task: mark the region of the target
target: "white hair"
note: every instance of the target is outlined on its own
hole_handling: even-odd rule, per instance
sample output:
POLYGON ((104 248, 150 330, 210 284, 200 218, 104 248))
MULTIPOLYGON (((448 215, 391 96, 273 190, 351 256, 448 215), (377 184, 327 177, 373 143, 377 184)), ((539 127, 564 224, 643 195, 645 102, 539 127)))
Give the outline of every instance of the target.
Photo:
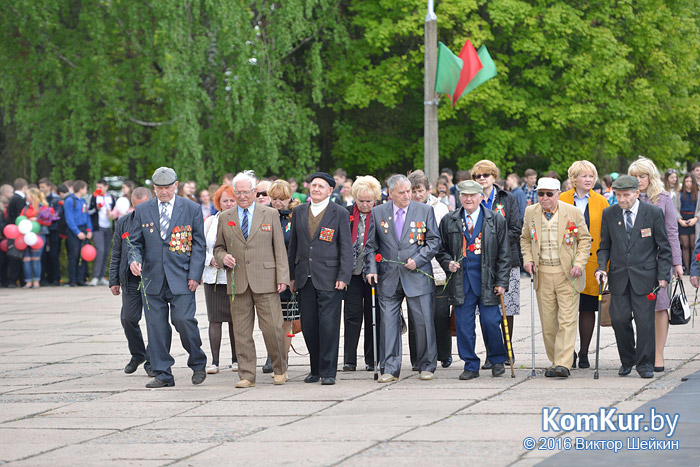
POLYGON ((240 181, 247 181, 251 183, 251 188, 255 189, 257 183, 257 179, 254 171, 250 170, 247 170, 237 173, 231 182, 234 187, 236 183, 240 181))
POLYGON ((388 189, 393 191, 397 183, 406 183, 411 184, 410 180, 404 175, 398 174, 391 176, 386 182, 388 189))

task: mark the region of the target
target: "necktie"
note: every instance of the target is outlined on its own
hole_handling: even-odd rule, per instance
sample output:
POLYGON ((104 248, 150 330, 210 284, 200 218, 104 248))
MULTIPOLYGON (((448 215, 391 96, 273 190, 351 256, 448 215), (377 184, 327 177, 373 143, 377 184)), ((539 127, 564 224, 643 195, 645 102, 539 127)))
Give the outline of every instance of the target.
POLYGON ((632 217, 632 213, 631 210, 626 210, 625 213, 625 225, 628 236, 630 235, 633 227, 632 217))
POLYGON ((161 204, 160 227, 160 231, 161 239, 166 240, 170 221, 170 217, 168 214, 168 210, 169 202, 161 204))
POLYGON ((467 215, 467 224, 470 237, 472 235, 474 226, 473 223, 472 219, 470 215, 467 215))
POLYGON ((395 225, 396 232, 397 236, 397 239, 400 241, 404 224, 404 218, 403 220, 404 211, 403 209, 399 209, 396 214, 395 225))
POLYGON ((248 219, 248 210, 246 207, 243 212, 243 217, 241 221, 241 229, 244 237, 247 241, 248 235, 249 226, 248 219))
POLYGON ((553 215, 553 213, 549 212, 544 212, 544 214, 548 221, 550 221, 553 215))

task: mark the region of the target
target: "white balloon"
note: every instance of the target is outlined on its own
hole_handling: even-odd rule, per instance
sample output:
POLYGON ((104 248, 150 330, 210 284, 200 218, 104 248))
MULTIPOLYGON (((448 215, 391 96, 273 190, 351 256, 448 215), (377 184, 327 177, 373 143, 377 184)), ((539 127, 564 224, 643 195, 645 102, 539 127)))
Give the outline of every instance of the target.
POLYGON ((23 219, 18 225, 18 229, 20 233, 24 235, 25 234, 30 233, 32 230, 32 222, 27 219, 23 219))
POLYGON ((120 214, 126 214, 131 206, 130 202, 129 202, 128 198, 124 197, 120 197, 116 202, 116 207, 117 209, 120 214))
POLYGON ((36 233, 32 232, 28 233, 24 235, 24 240, 27 245, 30 246, 34 245, 38 241, 38 237, 36 233))

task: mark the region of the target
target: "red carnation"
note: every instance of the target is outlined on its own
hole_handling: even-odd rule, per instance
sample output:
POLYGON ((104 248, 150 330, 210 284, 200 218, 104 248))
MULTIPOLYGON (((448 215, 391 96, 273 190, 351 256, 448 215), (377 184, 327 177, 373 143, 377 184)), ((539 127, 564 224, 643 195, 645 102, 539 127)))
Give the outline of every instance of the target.
POLYGON ((129 233, 128 232, 124 232, 121 237, 123 239, 127 239, 129 237, 129 233))
POLYGON ((652 301, 656 299, 657 298, 656 294, 652 292, 647 295, 647 299, 650 301, 652 301))
POLYGON ((696 260, 699 261, 700 261, 700 253, 696 256, 696 260))
POLYGON ((355 216, 351 215, 349 217, 350 222, 354 222, 354 217, 355 216))
POLYGON ((228 225, 232 227, 236 225, 234 221, 230 221, 229 220, 228 225))
POLYGON ((470 244, 472 245, 469 245, 468 249, 470 250, 468 251, 474 252, 476 248, 474 244, 470 244))
POLYGON ((375 257, 375 261, 377 262, 381 262, 383 258, 381 254, 376 254, 375 257))

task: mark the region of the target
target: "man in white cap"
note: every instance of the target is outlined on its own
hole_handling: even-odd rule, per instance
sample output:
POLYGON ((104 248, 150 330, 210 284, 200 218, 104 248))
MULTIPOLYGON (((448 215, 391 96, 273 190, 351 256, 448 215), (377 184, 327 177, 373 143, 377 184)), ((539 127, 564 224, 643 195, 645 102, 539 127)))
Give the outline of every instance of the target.
POLYGON ((546 370, 545 377, 569 377, 572 364, 577 330, 577 315, 580 294, 585 286, 585 266, 588 261, 591 245, 591 238, 583 216, 578 208, 559 201, 560 189, 560 182, 553 178, 544 177, 539 179, 537 186, 538 203, 526 208, 521 239, 521 245, 525 272, 533 276, 546 351, 552 366, 546 370))

